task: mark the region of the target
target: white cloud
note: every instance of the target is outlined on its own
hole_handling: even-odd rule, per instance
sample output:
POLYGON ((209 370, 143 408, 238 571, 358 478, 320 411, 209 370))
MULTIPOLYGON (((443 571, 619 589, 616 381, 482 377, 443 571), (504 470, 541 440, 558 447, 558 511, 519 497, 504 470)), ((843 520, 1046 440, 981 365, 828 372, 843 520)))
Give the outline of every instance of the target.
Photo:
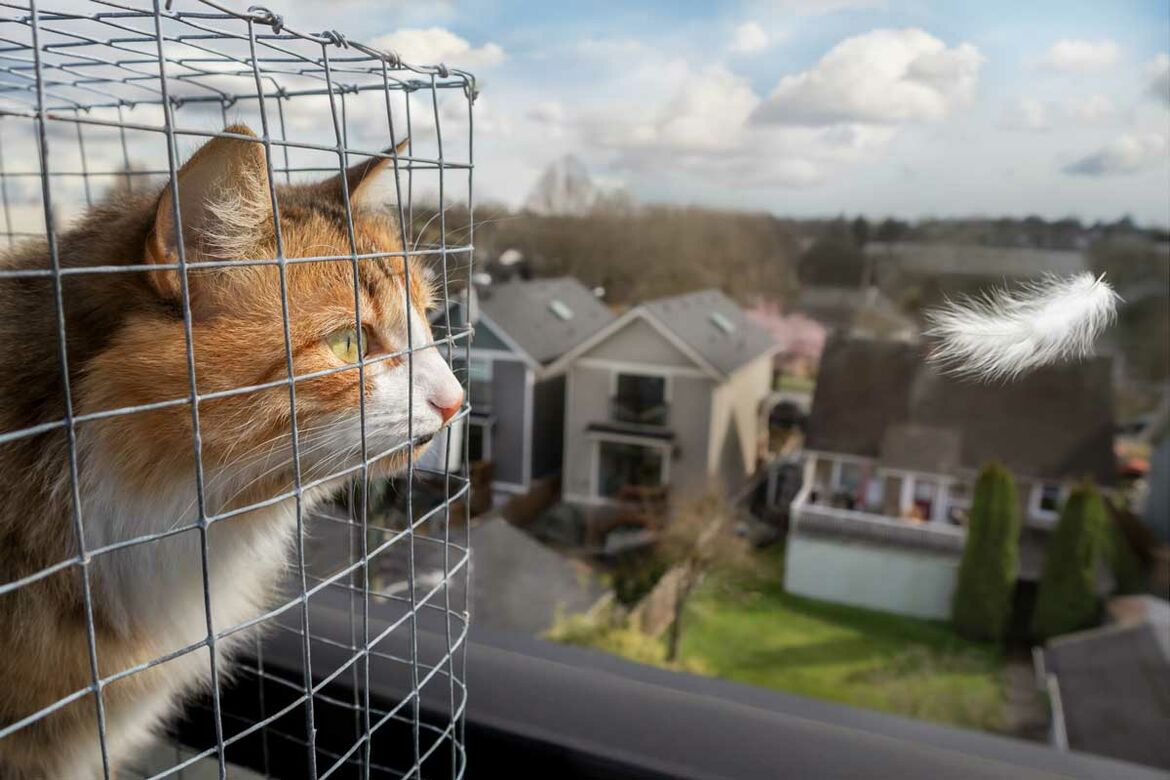
POLYGON ((656 141, 676 149, 693 150, 707 150, 724 148, 733 143, 738 133, 758 104, 759 99, 744 79, 719 66, 713 66, 702 72, 666 106, 665 112, 655 126, 656 141))
POLYGON ((1111 99, 1104 95, 1096 94, 1070 100, 1065 107, 1070 117, 1083 123, 1091 124, 1100 122, 1110 118, 1116 113, 1116 109, 1111 99))
POLYGON ((881 29, 846 39, 835 46, 812 69, 783 78, 755 115, 759 122, 801 125, 826 125, 844 122, 888 124, 943 119, 956 106, 968 103, 972 99, 983 57, 973 45, 964 43, 950 49, 940 40, 919 29, 881 29))
POLYGON ((547 125, 558 125, 564 123, 566 114, 563 104, 558 101, 552 100, 536 102, 526 114, 527 118, 537 123, 547 125))
POLYGON ((1041 65, 1049 69, 1063 72, 1082 73, 1100 70, 1113 64, 1118 58, 1119 48, 1114 41, 1106 39, 1096 41, 1072 39, 1062 39, 1052 44, 1040 60, 1041 65))
POLYGON ((633 38, 603 38, 592 37, 581 40, 576 47, 578 53, 583 56, 604 61, 612 59, 620 60, 624 58, 644 57, 653 52, 650 48, 640 40, 633 38))
POLYGON ((1138 173, 1144 170, 1167 162, 1167 152, 1170 147, 1170 140, 1165 133, 1151 132, 1149 133, 1133 133, 1122 135, 1100 149, 1064 167, 1064 172, 1068 174, 1097 177, 1138 173))
POLYGON ((1169 105, 1170 105, 1170 54, 1160 53, 1153 58, 1146 66, 1146 72, 1148 80, 1147 91, 1150 95, 1169 105))
POLYGON ((765 0, 763 5, 771 9, 803 15, 813 15, 826 14, 844 10, 857 9, 888 9, 888 0, 765 0))
POLYGON ((732 148, 738 143, 748 118, 760 101, 745 80, 718 64, 696 73, 683 63, 670 63, 665 70, 674 72, 677 85, 670 100, 663 106, 629 122, 614 122, 612 117, 595 122, 593 129, 604 145, 616 148, 650 147, 663 152, 708 152, 732 148))
POLYGON ((1035 131, 1042 131, 1050 129, 1048 105, 1044 102, 1033 98, 1018 98, 1008 109, 1005 114, 1003 125, 1009 129, 1035 131))
POLYGON ((754 21, 750 21, 740 25, 735 29, 731 46, 733 52, 745 54, 760 52, 769 45, 769 37, 761 25, 754 21))
POLYGON ((431 64, 441 62, 454 67, 483 68, 498 64, 507 59, 504 50, 495 43, 487 43, 479 47, 474 47, 465 39, 440 26, 428 28, 404 29, 374 39, 371 44, 376 47, 396 52, 405 62, 431 64))

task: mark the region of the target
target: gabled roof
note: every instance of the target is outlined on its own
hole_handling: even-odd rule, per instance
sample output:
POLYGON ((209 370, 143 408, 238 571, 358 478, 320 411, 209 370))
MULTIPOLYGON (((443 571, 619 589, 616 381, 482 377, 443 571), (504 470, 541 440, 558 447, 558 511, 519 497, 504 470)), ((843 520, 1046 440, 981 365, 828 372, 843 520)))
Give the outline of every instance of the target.
POLYGON ((563 371, 578 357, 634 321, 646 322, 711 378, 721 381, 755 358, 776 352, 781 347, 768 331, 750 319, 746 312, 720 291, 711 289, 648 301, 631 308, 604 328, 560 357, 549 369, 553 373, 563 371))
POLYGON ((615 318, 590 290, 573 278, 560 278, 508 282, 480 290, 479 307, 481 314, 495 326, 495 330, 514 344, 526 355, 538 363, 546 365, 598 332, 615 318))
POLYGON ((888 429, 900 426, 953 430, 959 436, 959 467, 977 469, 991 459, 999 460, 1018 475, 1057 480, 1088 475, 1107 485, 1114 478, 1111 360, 1098 357, 1083 362, 1042 368, 1011 382, 990 384, 944 376, 925 362, 923 348, 906 343, 839 336, 830 340, 822 356, 806 443, 808 449, 877 458, 897 454, 883 451, 888 429))
POLYGON ((719 290, 710 289, 697 292, 647 301, 640 306, 656 321, 701 357, 706 363, 725 376, 761 355, 775 351, 779 346, 771 334, 752 320, 742 308, 719 290))

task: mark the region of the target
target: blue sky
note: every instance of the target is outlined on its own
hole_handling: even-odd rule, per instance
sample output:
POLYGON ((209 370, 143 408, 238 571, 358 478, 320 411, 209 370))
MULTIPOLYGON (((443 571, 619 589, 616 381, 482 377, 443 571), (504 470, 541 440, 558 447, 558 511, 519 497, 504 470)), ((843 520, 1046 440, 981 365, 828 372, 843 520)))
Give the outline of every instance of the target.
POLYGON ((598 181, 648 202, 692 203, 802 215, 926 216, 1024 214, 1113 219, 1128 213, 1144 223, 1170 224, 1170 3, 1129 0, 1110 2, 942 2, 938 0, 744 0, 724 3, 676 2, 571 3, 476 0, 316 3, 300 0, 298 18, 397 49, 409 59, 465 66, 482 80, 482 97, 477 107, 477 197, 520 204, 544 166, 568 153, 579 157, 598 181))

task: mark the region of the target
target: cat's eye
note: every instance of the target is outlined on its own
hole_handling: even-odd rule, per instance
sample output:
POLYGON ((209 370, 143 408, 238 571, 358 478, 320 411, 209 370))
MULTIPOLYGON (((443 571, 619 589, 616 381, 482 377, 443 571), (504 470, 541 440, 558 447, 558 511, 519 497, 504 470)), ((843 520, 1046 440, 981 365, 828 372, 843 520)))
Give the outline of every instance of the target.
POLYGON ((367 354, 369 347, 369 341, 361 331, 353 328, 349 328, 336 331, 328 336, 325 340, 330 349, 338 359, 345 363, 356 363, 367 354))

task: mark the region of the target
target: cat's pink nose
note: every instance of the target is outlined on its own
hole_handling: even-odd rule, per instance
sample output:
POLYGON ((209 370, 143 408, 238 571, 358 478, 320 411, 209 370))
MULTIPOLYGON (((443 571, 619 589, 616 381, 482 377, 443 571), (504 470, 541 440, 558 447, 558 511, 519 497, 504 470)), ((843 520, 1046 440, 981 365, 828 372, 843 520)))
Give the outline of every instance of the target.
POLYGON ((461 409, 464 398, 464 394, 462 388, 458 388, 452 393, 439 395, 430 399, 429 403, 440 415, 444 425, 461 409))

